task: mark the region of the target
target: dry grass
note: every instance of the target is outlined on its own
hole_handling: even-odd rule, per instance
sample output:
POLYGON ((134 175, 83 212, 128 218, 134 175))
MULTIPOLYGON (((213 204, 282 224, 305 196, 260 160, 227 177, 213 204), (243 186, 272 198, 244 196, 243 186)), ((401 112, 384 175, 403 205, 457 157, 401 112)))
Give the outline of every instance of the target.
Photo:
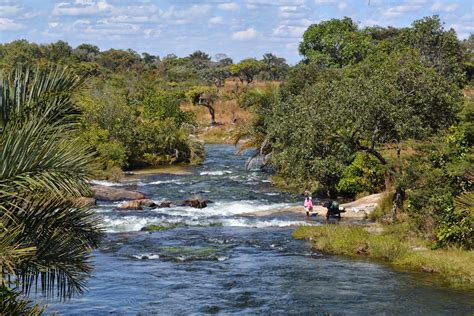
POLYGON ((233 143, 234 139, 234 134, 241 124, 251 121, 253 118, 253 113, 243 109, 238 105, 236 98, 239 93, 245 89, 257 87, 262 88, 269 84, 279 84, 279 82, 267 81, 256 81, 248 86, 243 84, 238 79, 233 78, 226 80, 224 87, 221 88, 219 92, 222 96, 221 100, 215 103, 215 118, 219 125, 210 128, 210 115, 208 109, 203 106, 194 106, 190 104, 181 105, 181 110, 195 112, 198 128, 198 139, 206 143, 233 143))

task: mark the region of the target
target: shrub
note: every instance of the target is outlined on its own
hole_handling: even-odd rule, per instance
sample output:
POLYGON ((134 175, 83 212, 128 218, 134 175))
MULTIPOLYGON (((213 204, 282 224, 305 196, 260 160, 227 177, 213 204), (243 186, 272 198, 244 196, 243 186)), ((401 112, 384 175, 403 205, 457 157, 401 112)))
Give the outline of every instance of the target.
POLYGON ((366 153, 357 153, 351 164, 347 166, 343 172, 342 177, 336 187, 340 191, 349 193, 355 195, 362 192, 366 192, 373 193, 378 192, 383 189, 384 183, 384 177, 385 169, 383 165, 375 158, 373 156, 366 153))

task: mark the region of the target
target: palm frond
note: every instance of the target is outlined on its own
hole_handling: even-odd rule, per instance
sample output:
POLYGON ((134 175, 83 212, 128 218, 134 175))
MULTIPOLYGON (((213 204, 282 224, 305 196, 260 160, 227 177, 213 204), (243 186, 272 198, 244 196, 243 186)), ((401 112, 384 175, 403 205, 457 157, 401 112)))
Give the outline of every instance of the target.
MULTIPOLYGON (((0 257, 2 281, 10 277, 14 282, 15 290, 28 294, 34 285, 40 284, 40 290, 47 294, 56 294, 62 297, 68 297, 75 293, 80 293, 84 290, 85 282, 91 271, 90 256, 92 249, 96 248, 102 235, 102 230, 93 211, 75 204, 75 198, 89 193, 88 177, 91 173, 91 163, 93 159, 90 153, 75 140, 71 132, 77 118, 73 95, 81 85, 83 80, 60 68, 48 70, 36 70, 33 75, 30 71, 17 70, 14 74, 0 75, 0 250, 5 250, 5 255, 0 257), (9 235, 1 235, 1 231, 17 233, 9 235)), ((19 298, 14 294, 11 299, 19 298)), ((10 288, 9 283, 2 284, 10 288)))
POLYGON ((456 210, 456 211, 463 212, 468 214, 472 217, 474 217, 474 191, 469 191, 471 192, 466 192, 455 198, 454 202, 454 206, 456 210))
POLYGON ((50 123, 58 124, 59 122, 64 124, 73 122, 77 113, 77 109, 74 104, 72 97, 75 92, 83 85, 85 79, 76 76, 65 68, 59 66, 54 68, 42 69, 38 68, 34 71, 18 69, 8 73, 0 73, 0 129, 12 120, 21 121, 27 121, 31 115, 42 116, 50 123))

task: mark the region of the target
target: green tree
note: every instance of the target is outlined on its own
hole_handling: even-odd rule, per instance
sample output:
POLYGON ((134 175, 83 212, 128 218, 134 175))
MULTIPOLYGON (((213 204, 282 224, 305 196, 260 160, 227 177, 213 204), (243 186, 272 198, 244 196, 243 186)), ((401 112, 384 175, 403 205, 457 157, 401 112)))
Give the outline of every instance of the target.
POLYGON ((263 55, 262 61, 265 65, 264 71, 262 73, 263 79, 270 80, 282 80, 285 76, 288 71, 289 67, 284 58, 278 57, 276 55, 269 53, 263 55))
POLYGON ((177 92, 161 91, 157 92, 153 91, 148 93, 145 98, 143 105, 144 105, 144 117, 148 119, 159 120, 173 119, 178 128, 187 123, 193 123, 193 117, 191 113, 185 112, 180 109, 180 105, 186 100, 183 92, 177 92))
MULTIPOLYGON (((86 280, 92 270, 89 260, 91 251, 96 247, 102 235, 97 219, 94 213, 75 202, 77 198, 90 193, 87 180, 91 174, 92 157, 84 146, 75 140, 72 133, 77 125, 77 111, 72 96, 82 85, 81 79, 61 68, 43 70, 36 70, 34 75, 18 70, 11 74, 3 73, 0 78, 1 101, 0 106, 0 250, 0 297, 7 299, 2 301, 2 308, 12 308, 7 314, 25 313, 26 303, 19 300, 18 292, 27 294, 33 286, 38 285, 43 292, 52 295, 57 293, 64 298, 84 291, 86 280)), ((37 306, 28 312, 39 311, 37 306)))
POLYGON ((263 70, 265 66, 262 62, 257 60, 253 58, 249 58, 243 60, 237 64, 230 65, 230 71, 232 75, 237 76, 242 83, 246 83, 247 85, 253 82, 256 76, 263 70))
POLYGON ((423 138, 441 129, 445 129, 455 121, 461 98, 459 90, 432 69, 424 66, 416 52, 408 51, 400 54, 375 56, 355 66, 347 68, 337 76, 322 76, 296 96, 291 95, 272 110, 272 122, 269 128, 269 137, 274 140, 274 158, 271 162, 288 177, 302 179, 314 177, 325 187, 327 192, 333 191, 353 154, 359 151, 368 153, 377 159, 381 164, 386 165, 387 161, 378 148, 387 143, 399 143, 403 140, 411 138, 423 138))
POLYGON ((214 88, 209 87, 205 86, 195 86, 186 92, 186 96, 189 102, 194 105, 200 105, 206 107, 208 110, 211 118, 210 122, 211 126, 217 124, 215 116, 215 112, 214 105, 215 101, 219 98, 218 91, 214 88))
POLYGON ((200 72, 200 76, 206 83, 210 85, 214 85, 216 88, 220 88, 224 86, 225 82, 226 79, 230 77, 230 72, 228 68, 229 67, 215 66, 214 67, 210 67, 202 70, 200 72))
POLYGON ((316 62, 329 67, 334 66, 338 67, 359 62, 365 58, 370 53, 373 48, 373 44, 369 35, 363 32, 358 31, 358 27, 349 17, 342 19, 333 19, 309 26, 303 35, 303 39, 299 47, 299 52, 309 61, 316 62))
POLYGON ((465 76, 462 61, 463 55, 461 45, 453 29, 446 31, 443 26, 443 24, 438 16, 431 16, 413 22, 412 28, 405 29, 400 35, 399 41, 402 46, 407 46, 418 49, 426 65, 433 68, 441 75, 462 86, 465 81, 465 76))
POLYGON ((95 61, 95 60, 98 56, 100 52, 100 49, 96 46, 91 44, 87 44, 85 43, 78 46, 74 49, 72 51, 72 55, 74 55, 79 61, 84 62, 90 62, 95 61))

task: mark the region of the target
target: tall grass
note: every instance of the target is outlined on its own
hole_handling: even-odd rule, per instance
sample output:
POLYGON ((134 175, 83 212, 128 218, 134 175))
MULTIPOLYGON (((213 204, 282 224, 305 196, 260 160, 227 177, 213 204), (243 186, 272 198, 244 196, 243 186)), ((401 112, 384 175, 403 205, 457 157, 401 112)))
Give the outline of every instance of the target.
POLYGON ((299 227, 293 234, 294 238, 311 240, 313 248, 324 253, 340 255, 369 257, 386 262, 394 266, 416 271, 434 273, 450 286, 468 289, 474 289, 474 251, 465 251, 454 248, 431 250, 426 242, 411 236, 407 226, 403 224, 392 225, 380 233, 372 233, 368 227, 360 226, 350 226, 346 224, 338 225, 308 226, 299 227))

